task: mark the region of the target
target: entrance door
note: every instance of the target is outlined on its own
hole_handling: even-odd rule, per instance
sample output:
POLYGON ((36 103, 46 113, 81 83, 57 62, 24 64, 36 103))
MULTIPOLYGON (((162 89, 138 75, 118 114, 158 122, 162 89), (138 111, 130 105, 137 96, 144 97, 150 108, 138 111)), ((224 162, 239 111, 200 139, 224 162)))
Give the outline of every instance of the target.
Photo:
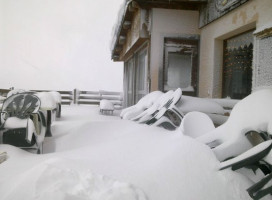
POLYGON ((194 96, 197 96, 198 84, 198 40, 188 40, 180 39, 166 38, 164 45, 164 69, 163 71, 164 91, 174 90, 178 88, 182 88, 183 94, 194 96))

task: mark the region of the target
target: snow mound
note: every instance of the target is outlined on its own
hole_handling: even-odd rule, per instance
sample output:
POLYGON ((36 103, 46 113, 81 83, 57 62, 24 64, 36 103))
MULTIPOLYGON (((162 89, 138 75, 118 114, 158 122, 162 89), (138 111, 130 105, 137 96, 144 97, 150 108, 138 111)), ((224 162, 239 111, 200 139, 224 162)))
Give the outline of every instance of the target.
POLYGON ((100 102, 100 109, 102 110, 106 110, 113 111, 114 110, 114 106, 112 102, 108 100, 102 99, 100 102))
POLYGON ((92 173, 92 172, 86 169, 78 169, 78 166, 72 166, 68 160, 57 158, 50 158, 19 175, 16 180, 10 179, 10 181, 6 182, 4 187, 1 192, 1 200, 10 199, 14 200, 23 198, 28 199, 46 200, 50 199, 59 200, 115 200, 123 199, 130 200, 147 200, 143 192, 132 185, 127 183, 117 181, 105 176, 92 173))
POLYGON ((40 109, 45 110, 51 110, 55 109, 57 104, 55 103, 57 103, 54 96, 51 93, 47 92, 39 92, 35 94, 40 99, 41 103, 40 109))
POLYGON ((219 114, 223 115, 224 113, 225 112, 223 107, 216 102, 211 100, 201 98, 186 96, 182 96, 181 102, 179 103, 178 107, 185 113, 187 113, 193 111, 197 111, 206 113, 219 114))

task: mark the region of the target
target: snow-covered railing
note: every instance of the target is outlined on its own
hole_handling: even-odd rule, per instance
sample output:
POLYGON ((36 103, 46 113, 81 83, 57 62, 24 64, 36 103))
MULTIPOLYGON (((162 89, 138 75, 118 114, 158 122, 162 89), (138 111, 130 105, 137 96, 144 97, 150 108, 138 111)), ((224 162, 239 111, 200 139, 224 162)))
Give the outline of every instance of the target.
POLYGON ((75 89, 74 92, 74 104, 84 104, 95 105, 99 105, 101 100, 107 100, 111 101, 116 109, 120 109, 122 108, 123 100, 123 96, 121 92, 103 91, 104 90, 94 91, 81 91, 77 89, 75 89))
POLYGON ((213 121, 216 126, 220 125, 226 122, 229 117, 230 114, 233 108, 240 100, 230 99, 225 99, 227 98, 221 99, 214 98, 210 99, 206 99, 212 101, 213 101, 220 105, 224 110, 224 114, 214 113, 207 113, 209 116, 213 121))
POLYGON ((9 89, 0 89, 0 96, 5 97, 7 96, 7 93, 11 90, 9 89))
MULTIPOLYGON (((72 90, 74 91, 58 91, 61 95, 62 100, 61 103, 62 105, 81 104, 95 105, 99 105, 101 100, 107 100, 111 101, 114 105, 115 109, 121 109, 123 104, 123 94, 120 92, 105 91, 101 90, 97 91, 81 91, 77 89, 72 90)), ((9 89, 0 89, 0 95, 2 99, 0 97, 0 102, 1 100, 3 101, 7 95, 7 93, 11 90, 9 89)), ((33 91, 37 92, 41 92, 50 91, 48 90, 30 90, 33 91)))
MULTIPOLYGON (((59 92, 61 95, 61 104, 64 105, 69 105, 73 103, 73 91, 56 91, 59 92)), ((51 90, 32 90, 30 91, 41 92, 47 92, 51 90)))
POLYGON ((73 103, 74 100, 73 95, 73 91, 58 91, 61 95, 62 100, 61 103, 61 104, 65 105, 69 105, 73 103))
POLYGON ((214 101, 220 105, 224 108, 226 112, 230 112, 233 108, 240 100, 232 99, 222 98, 224 99, 212 98, 214 99, 209 99, 213 101, 214 101))

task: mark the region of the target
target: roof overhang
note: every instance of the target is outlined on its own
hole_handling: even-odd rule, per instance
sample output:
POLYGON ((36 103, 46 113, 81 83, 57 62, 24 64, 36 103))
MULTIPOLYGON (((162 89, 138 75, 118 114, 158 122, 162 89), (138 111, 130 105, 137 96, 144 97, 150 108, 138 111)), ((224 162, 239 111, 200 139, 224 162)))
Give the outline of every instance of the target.
POLYGON ((140 6, 142 8, 147 8, 145 9, 152 8, 161 8, 174 9, 193 10, 198 10, 200 4, 207 3, 208 0, 135 0, 140 6))
POLYGON ((133 14, 135 10, 140 8, 144 9, 159 8, 173 9, 188 10, 199 10, 199 6, 203 4, 206 4, 208 0, 125 0, 126 2, 125 6, 123 8, 121 17, 120 22, 115 28, 115 34, 112 43, 111 53, 111 57, 113 61, 121 61, 120 58, 120 52, 122 51, 124 43, 125 43, 127 32, 130 28, 132 21, 133 14))

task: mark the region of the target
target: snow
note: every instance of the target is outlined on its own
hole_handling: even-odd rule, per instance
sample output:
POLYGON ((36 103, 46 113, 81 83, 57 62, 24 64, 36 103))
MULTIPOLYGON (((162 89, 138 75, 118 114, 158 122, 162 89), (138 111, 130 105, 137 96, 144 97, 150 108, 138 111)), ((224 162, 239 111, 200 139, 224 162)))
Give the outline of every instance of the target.
POLYGON ((253 33, 253 34, 257 34, 264 31, 268 29, 271 29, 272 27, 272 23, 270 22, 256 29, 253 33))
POLYGON ((213 99, 207 99, 209 100, 217 102, 219 104, 225 108, 233 108, 240 100, 233 99, 229 98, 225 98, 221 99, 211 98, 213 99))
POLYGON ((159 94, 160 95, 156 98, 154 100, 153 104, 148 107, 147 108, 147 109, 143 111, 136 114, 130 118, 128 119, 131 119, 135 121, 140 120, 137 122, 141 123, 145 122, 151 119, 152 118, 154 113, 162 108, 173 96, 174 92, 171 90, 165 93, 159 94))
POLYGON ((194 97, 189 96, 185 96, 183 95, 181 99, 181 103, 177 106, 185 113, 187 113, 191 111, 196 111, 213 114, 224 114, 224 110, 223 107, 214 101, 206 99, 194 97))
POLYGON ((28 122, 27 123, 27 119, 22 119, 15 117, 10 117, 5 121, 4 128, 17 128, 26 127, 28 122))
POLYGON ((59 92, 55 91, 49 91, 48 93, 52 95, 56 103, 61 103, 61 94, 59 92))
POLYGON ((41 155, 32 154, 10 145, 0 145, 0 152, 7 152, 8 159, 0 164, 0 188, 1 200, 31 199, 52 199, 56 200, 83 199, 97 199, 110 200, 123 199, 142 200, 146 199, 153 200, 177 199, 204 200, 239 200, 246 200, 250 198, 245 190, 253 183, 244 176, 229 169, 218 171, 220 164, 212 151, 205 145, 190 137, 182 135, 180 130, 168 131, 162 128, 148 126, 128 120, 120 120, 118 111, 112 116, 100 115, 98 106, 63 106, 62 118, 58 119, 52 125, 53 138, 45 138, 44 149, 45 154, 41 155))
POLYGON ((6 98, 6 97, 0 95, 0 102, 3 102, 6 98))
POLYGON ((26 91, 23 89, 14 89, 12 90, 7 93, 7 97, 9 97, 15 94, 22 93, 26 91))
POLYGON ((196 138, 209 132, 215 129, 215 127, 212 120, 209 117, 209 116, 203 113, 197 111, 193 111, 188 113, 183 117, 182 123, 180 127, 182 133, 191 137, 196 138), (196 125, 197 123, 197 127, 196 125))
MULTIPOLYGON (((164 100, 166 96, 174 91, 169 91, 169 92, 164 94, 160 91, 154 91, 150 93, 141 98, 136 104, 127 108, 123 109, 120 115, 121 118, 126 119, 132 119, 150 108, 155 106, 156 108, 164 104, 160 104, 162 100, 164 100)), ((164 101, 163 101, 163 103, 167 103, 164 101)))
POLYGON ((108 100, 104 100, 104 99, 100 101, 100 109, 102 110, 106 110, 113 111, 114 109, 114 107, 113 103, 108 100))
POLYGON ((52 110, 56 108, 57 104, 56 100, 56 96, 52 93, 46 92, 39 92, 35 94, 40 99, 41 103, 40 109, 43 110, 52 110))
POLYGON ((128 6, 132 1, 133 0, 124 0, 122 4, 121 4, 119 8, 117 21, 112 30, 112 39, 110 44, 110 48, 112 52, 115 47, 117 40, 118 35, 119 37, 120 32, 120 28, 122 23, 124 19, 124 16, 128 6))
POLYGON ((5 193, 0 193, 4 199, 17 199, 22 197, 25 199, 30 199, 34 197, 39 200, 56 199, 71 199, 75 200, 79 199, 82 200, 86 199, 102 200, 133 199, 146 200, 145 196, 142 191, 135 189, 132 185, 114 180, 104 176, 95 174, 86 169, 77 170, 75 166, 71 166, 70 161, 65 159, 57 158, 50 158, 32 167, 13 179, 14 182, 9 182, 13 185, 6 184, 3 188, 5 189, 5 193), (139 196, 139 198, 135 198, 135 196, 139 196), (24 187, 24 190, 20 189, 24 187))

